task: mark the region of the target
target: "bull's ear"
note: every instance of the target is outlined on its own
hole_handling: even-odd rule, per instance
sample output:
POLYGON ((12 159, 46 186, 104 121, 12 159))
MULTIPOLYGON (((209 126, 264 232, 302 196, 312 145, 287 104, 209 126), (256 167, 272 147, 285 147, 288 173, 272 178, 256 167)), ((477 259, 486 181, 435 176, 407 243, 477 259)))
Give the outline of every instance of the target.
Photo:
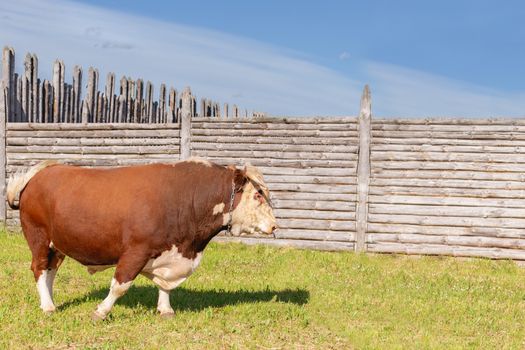
POLYGON ((241 191, 248 180, 245 170, 238 169, 234 169, 234 179, 233 179, 235 186, 235 191, 237 192, 241 191))

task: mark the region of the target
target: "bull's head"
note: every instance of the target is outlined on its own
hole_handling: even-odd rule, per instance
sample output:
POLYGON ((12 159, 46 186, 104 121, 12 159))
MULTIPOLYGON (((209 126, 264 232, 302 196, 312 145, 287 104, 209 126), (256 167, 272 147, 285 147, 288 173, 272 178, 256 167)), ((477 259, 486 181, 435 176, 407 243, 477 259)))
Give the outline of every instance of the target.
POLYGON ((255 167, 247 164, 243 170, 236 169, 234 179, 235 191, 240 193, 241 198, 232 213, 231 222, 231 234, 235 236, 239 236, 243 234, 250 234, 259 233, 271 235, 277 227, 271 204, 269 191, 263 179, 261 172, 255 167))

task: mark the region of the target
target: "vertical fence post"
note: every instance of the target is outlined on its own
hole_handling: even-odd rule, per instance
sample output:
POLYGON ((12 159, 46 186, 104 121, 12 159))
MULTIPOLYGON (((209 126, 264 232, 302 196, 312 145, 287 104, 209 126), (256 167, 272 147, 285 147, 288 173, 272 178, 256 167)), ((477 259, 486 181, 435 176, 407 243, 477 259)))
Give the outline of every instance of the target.
POLYGON ((0 220, 5 226, 6 220, 6 151, 6 125, 8 118, 8 109, 9 89, 4 84, 4 82, 0 82, 0 195, 2 196, 0 199, 0 220))
POLYGON ((357 169, 357 193, 356 216, 356 239, 355 248, 356 252, 361 252, 366 251, 366 236, 368 216, 368 197, 370 177, 370 159, 371 127, 371 99, 368 84, 364 89, 361 101, 359 117, 358 123, 359 127, 359 149, 357 169))
POLYGON ((191 157, 191 122, 193 106, 194 101, 192 97, 190 88, 186 87, 182 93, 181 98, 181 109, 180 132, 180 159, 183 160, 187 159, 191 157))

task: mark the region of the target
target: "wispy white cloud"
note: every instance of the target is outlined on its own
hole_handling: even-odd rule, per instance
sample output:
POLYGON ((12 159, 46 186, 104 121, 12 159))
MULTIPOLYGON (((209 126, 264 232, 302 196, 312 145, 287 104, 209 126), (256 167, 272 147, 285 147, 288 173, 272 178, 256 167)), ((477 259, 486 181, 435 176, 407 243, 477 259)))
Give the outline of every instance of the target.
POLYGON ((109 71, 115 72, 117 76, 128 75, 149 79, 158 87, 161 81, 179 88, 189 85, 198 97, 207 97, 224 102, 235 103, 243 107, 276 114, 312 115, 319 114, 356 114, 361 83, 344 77, 334 71, 312 63, 289 51, 255 41, 217 32, 119 13, 100 8, 67 1, 33 0, 19 0, 16 5, 6 1, 0 1, 0 13, 6 14, 0 20, 0 44, 13 46, 17 52, 19 66, 26 51, 36 52, 39 57, 42 73, 50 74, 52 63, 56 57, 63 59, 69 73, 75 64, 81 64, 86 70, 89 65, 99 68, 102 78, 109 71))
POLYGON ((342 61, 349 60, 351 57, 350 53, 349 53, 345 51, 341 53, 340 52, 339 59, 342 61))
POLYGON ((373 101, 377 101, 377 106, 373 106, 375 113, 384 116, 453 117, 525 117, 525 92, 511 93, 506 93, 419 71, 382 63, 372 62, 365 65, 366 74, 369 78, 373 91, 373 101))
MULTIPOLYGON (((82 65, 86 71, 90 65, 99 68, 102 82, 107 72, 115 72, 119 78, 124 75, 151 80, 157 88, 162 81, 179 89, 189 85, 197 96, 237 104, 243 107, 278 115, 357 115, 362 86, 369 82, 373 95, 373 112, 377 115, 420 116, 446 115, 461 116, 490 116, 494 115, 523 116, 525 109, 525 93, 510 95, 433 75, 404 68, 375 62, 365 62, 358 71, 360 79, 352 79, 341 73, 310 61, 299 53, 252 40, 216 31, 171 23, 121 13, 65 0, 18 0, 14 6, 11 1, 0 0, 0 45, 12 45, 17 51, 18 65, 21 70, 23 55, 28 51, 37 53, 40 60, 40 73, 49 79, 53 60, 57 58, 64 59, 68 75, 74 65, 82 65)), ((351 57, 346 51, 339 56, 342 61, 351 57)))

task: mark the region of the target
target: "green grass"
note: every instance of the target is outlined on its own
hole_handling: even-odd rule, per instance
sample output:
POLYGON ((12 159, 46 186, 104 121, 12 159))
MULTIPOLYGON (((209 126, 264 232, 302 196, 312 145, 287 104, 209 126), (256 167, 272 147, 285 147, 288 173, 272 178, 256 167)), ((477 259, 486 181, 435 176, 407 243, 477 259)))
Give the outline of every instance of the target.
POLYGON ((525 272, 512 262, 428 257, 375 256, 242 246, 235 244, 213 244, 206 249, 201 266, 183 285, 172 293, 171 301, 176 313, 175 318, 164 320, 156 314, 157 289, 147 280, 140 276, 127 295, 120 299, 106 321, 97 324, 91 321, 91 313, 107 293, 112 270, 90 276, 84 267, 68 258, 59 271, 55 287, 56 313, 48 317, 41 313, 34 281, 30 269, 30 254, 22 235, 0 233, 0 349, 33 348, 71 349, 162 348, 242 349, 291 348, 305 349, 380 348, 480 348, 525 348, 525 272))

